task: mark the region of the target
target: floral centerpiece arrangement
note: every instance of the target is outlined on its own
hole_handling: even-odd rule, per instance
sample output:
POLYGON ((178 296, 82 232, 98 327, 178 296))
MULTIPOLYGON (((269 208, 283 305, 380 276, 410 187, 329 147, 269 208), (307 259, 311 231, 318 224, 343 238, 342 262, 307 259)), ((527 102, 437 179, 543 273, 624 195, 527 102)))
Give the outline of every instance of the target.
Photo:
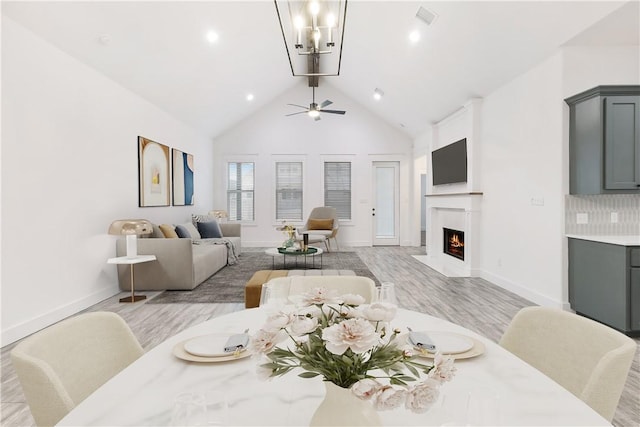
POLYGON ((395 317, 397 306, 387 303, 364 304, 363 296, 350 294, 339 296, 322 288, 317 288, 300 297, 296 309, 282 310, 269 316, 263 327, 252 338, 253 351, 265 356, 259 367, 259 374, 265 378, 281 376, 295 369, 300 370, 299 377, 306 378, 321 376, 323 380, 352 391, 360 399, 371 400, 377 410, 392 409, 403 405, 408 409, 418 413, 426 412, 439 396, 439 388, 443 383, 451 380, 456 370, 451 358, 436 354, 432 365, 416 358, 412 348, 403 343, 398 329, 390 330, 389 322, 395 317))
POLYGON ((284 241, 282 246, 285 247, 289 247, 293 246, 295 242, 295 238, 296 228, 295 226, 291 224, 287 224, 286 221, 283 221, 282 226, 276 229, 279 231, 283 231, 287 236, 287 240, 284 241))

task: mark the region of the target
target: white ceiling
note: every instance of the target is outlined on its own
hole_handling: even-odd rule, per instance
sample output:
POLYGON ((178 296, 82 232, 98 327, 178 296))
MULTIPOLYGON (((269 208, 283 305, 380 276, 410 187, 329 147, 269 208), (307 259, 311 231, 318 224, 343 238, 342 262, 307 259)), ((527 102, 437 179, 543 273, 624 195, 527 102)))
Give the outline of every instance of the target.
MULTIPOLYGON (((550 55, 562 45, 640 44, 639 0, 629 2, 609 1, 495 1, 427 1, 423 2, 350 0, 348 4, 341 75, 322 79, 316 97, 323 100, 322 87, 329 84, 410 136, 417 136, 429 125, 458 109, 471 98, 485 96, 550 55), (430 27, 414 17, 420 5, 437 14, 436 20, 430 27), (420 30, 421 38, 415 45, 408 42, 408 33, 415 29, 420 30), (371 97, 376 86, 384 91, 385 97, 378 103, 371 97)), ((273 1, 214 1, 12 2, 2 1, 2 13, 154 104, 213 138, 261 108, 269 108, 269 102, 305 78, 291 75, 273 1), (205 36, 209 30, 217 31, 220 39, 214 44, 207 43, 205 36), (252 103, 245 100, 248 93, 256 95, 252 103)), ((348 113, 340 119, 349 120, 348 113)))

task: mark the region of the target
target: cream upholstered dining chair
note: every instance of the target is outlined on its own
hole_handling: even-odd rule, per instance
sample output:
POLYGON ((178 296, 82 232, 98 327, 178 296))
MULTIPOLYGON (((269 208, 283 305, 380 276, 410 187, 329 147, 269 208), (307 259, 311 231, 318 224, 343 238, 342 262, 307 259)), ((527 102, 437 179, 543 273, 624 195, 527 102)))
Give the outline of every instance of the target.
POLYGON ((16 346, 11 353, 11 358, 32 414, 38 426, 53 426, 78 404, 108 380, 141 356, 144 351, 124 320, 113 312, 91 312, 66 319, 27 338, 16 346))
POLYGON ((281 289, 288 290, 287 295, 299 295, 309 291, 315 288, 324 288, 328 290, 335 290, 340 294, 355 294, 360 295, 365 299, 365 303, 370 303, 377 300, 377 290, 374 281, 368 277, 360 276, 290 276, 274 278, 267 282, 269 285, 281 289))
POLYGON ((331 251, 331 243, 330 241, 332 238, 336 245, 336 249, 339 249, 337 239, 337 235, 339 228, 339 223, 336 208, 326 206, 313 208, 304 226, 297 231, 301 237, 304 233, 308 233, 310 236, 317 235, 325 236, 327 240, 324 240, 327 250, 331 251))
POLYGON ((616 330, 587 318, 563 310, 541 307, 528 307, 519 311, 509 325, 501 340, 500 345, 554 380, 590 406, 607 420, 612 420, 637 348, 634 341, 616 330))

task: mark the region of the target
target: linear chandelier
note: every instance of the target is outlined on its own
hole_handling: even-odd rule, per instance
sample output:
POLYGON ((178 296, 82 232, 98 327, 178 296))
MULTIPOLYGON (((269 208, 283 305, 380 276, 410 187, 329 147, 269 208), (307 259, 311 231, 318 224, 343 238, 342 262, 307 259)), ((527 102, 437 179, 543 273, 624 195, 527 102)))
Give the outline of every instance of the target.
POLYGON ((340 68, 347 4, 347 0, 338 1, 324 0, 274 0, 283 37, 293 76, 319 77, 324 76, 339 76, 340 68))

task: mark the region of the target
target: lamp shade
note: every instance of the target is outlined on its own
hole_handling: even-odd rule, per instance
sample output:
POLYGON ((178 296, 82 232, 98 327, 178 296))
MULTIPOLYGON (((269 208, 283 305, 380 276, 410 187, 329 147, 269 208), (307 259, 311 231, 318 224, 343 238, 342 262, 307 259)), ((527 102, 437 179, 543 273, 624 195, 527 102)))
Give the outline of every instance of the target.
POLYGON ((111 223, 108 233, 114 235, 134 235, 151 234, 153 230, 152 224, 148 221, 144 219, 124 219, 122 220, 116 220, 111 223))

